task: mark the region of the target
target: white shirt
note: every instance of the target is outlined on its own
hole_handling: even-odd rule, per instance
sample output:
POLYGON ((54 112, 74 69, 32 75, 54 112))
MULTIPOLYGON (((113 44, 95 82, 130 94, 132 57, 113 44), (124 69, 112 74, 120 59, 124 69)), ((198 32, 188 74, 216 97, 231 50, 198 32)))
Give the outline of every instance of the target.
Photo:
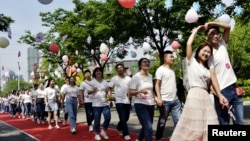
POLYGON ((93 89, 93 86, 90 85, 93 85, 89 83, 92 81, 84 80, 86 81, 82 81, 80 85, 79 89, 83 91, 84 97, 84 103, 90 103, 93 101, 91 100, 92 94, 88 94, 88 91, 93 89))
POLYGON ((47 98, 48 96, 48 100, 56 99, 57 91, 57 89, 49 87, 48 87, 43 90, 45 91, 47 98))
MULTIPOLYGON (((198 87, 203 88, 207 90, 209 89, 211 83, 211 79, 209 78, 211 78, 209 70, 199 63, 198 63, 196 59, 192 56, 190 60, 190 62, 187 62, 187 69, 188 77, 188 81, 190 88, 194 87, 198 87)), ((189 61, 187 60, 186 58, 186 61, 189 61)))
POLYGON ((113 77, 112 77, 109 83, 109 87, 113 88, 114 87, 115 98, 115 102, 117 103, 121 103, 128 104, 130 103, 129 98, 129 85, 131 80, 132 79, 128 76, 123 77, 123 78, 117 75, 113 77))
POLYGON ((72 86, 68 85, 64 90, 63 94, 64 92, 67 98, 68 97, 77 97, 79 94, 79 88, 75 85, 76 86, 72 86))
POLYGON ((65 88, 69 85, 67 84, 63 84, 60 90, 61 93, 64 93, 65 88))
POLYGON ((149 76, 145 76, 141 75, 139 72, 137 73, 132 77, 130 85, 130 89, 140 90, 144 89, 147 90, 146 98, 145 98, 143 93, 140 93, 136 95, 134 99, 134 103, 139 103, 147 105, 153 105, 155 104, 154 99, 153 84, 152 75, 150 74, 147 75, 149 76))
POLYGON ((39 88, 36 90, 36 94, 37 98, 45 98, 46 92, 43 90, 39 88))
POLYGON ((97 91, 93 93, 91 98, 92 102, 92 107, 102 107, 108 105, 109 105, 109 104, 106 98, 107 91, 109 87, 108 88, 108 84, 107 81, 103 79, 102 82, 97 81, 96 79, 91 79, 93 80, 89 83, 92 85, 96 87, 97 89, 97 91))
POLYGON ((162 65, 156 71, 155 76, 157 80, 161 80, 160 93, 161 94, 162 100, 167 101, 172 101, 178 98, 177 96, 177 92, 176 79, 175 72, 173 70, 162 65))
POLYGON ((16 103, 16 99, 14 94, 12 94, 8 97, 9 101, 10 104, 15 104, 16 103))
POLYGON ((214 66, 215 72, 216 73, 219 84, 221 90, 234 83, 236 83, 237 79, 237 78, 230 62, 230 61, 225 41, 222 38, 219 42, 219 45, 218 49, 213 49, 214 62, 214 66))
POLYGON ((30 95, 26 93, 25 93, 22 98, 23 98, 25 104, 26 103, 31 103, 32 102, 32 98, 31 95, 30 95))

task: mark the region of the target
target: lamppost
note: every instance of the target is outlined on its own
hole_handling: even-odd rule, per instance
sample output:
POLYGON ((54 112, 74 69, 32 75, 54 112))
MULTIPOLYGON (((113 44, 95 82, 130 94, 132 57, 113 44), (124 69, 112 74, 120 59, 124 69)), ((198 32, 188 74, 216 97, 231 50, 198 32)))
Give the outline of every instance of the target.
POLYGON ((20 90, 20 77, 19 79, 20 75, 20 64, 18 60, 17 64, 18 62, 18 90, 20 90))

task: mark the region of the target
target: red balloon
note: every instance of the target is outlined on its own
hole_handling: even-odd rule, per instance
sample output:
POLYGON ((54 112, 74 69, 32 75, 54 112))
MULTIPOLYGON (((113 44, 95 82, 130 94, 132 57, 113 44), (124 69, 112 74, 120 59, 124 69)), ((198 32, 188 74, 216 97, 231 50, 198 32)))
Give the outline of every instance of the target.
POLYGON ((135 4, 136 1, 134 0, 118 0, 119 3, 122 7, 127 8, 132 8, 135 4))
POLYGON ((49 49, 52 53, 57 54, 59 50, 59 46, 55 43, 51 43, 49 47, 49 49))
POLYGON ((171 47, 175 50, 179 49, 180 45, 177 41, 173 41, 171 45, 171 47))

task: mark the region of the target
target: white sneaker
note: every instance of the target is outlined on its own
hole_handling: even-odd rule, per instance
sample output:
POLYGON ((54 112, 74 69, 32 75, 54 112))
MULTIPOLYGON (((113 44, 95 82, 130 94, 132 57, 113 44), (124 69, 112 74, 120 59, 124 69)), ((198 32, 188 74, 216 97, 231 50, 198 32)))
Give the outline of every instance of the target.
POLYGON ((52 126, 48 126, 48 129, 52 129, 52 126))
POLYGON ((76 129, 74 128, 72 128, 71 131, 72 134, 75 134, 76 133, 76 129))
POLYGON ((126 140, 130 140, 132 138, 128 135, 127 135, 123 138, 126 140))
POLYGON ((100 141, 101 139, 100 135, 95 135, 95 139, 96 141, 100 141))
POLYGON ((60 129, 59 125, 56 125, 55 127, 56 129, 60 129))
POLYGON ((109 138, 106 133, 106 131, 102 130, 100 134, 104 139, 109 139, 109 138))
POLYGON ((37 124, 41 124, 41 123, 40 119, 37 119, 37 124))
POLYGON ((89 132, 92 132, 93 130, 93 126, 91 124, 89 127, 89 132))

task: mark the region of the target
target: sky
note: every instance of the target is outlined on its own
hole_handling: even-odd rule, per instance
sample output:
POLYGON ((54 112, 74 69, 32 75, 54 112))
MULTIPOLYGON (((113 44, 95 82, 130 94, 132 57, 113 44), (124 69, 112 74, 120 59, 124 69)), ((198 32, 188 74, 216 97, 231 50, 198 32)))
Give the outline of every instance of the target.
MULTIPOLYGON (((29 75, 27 71, 27 48, 30 47, 29 45, 16 43, 22 35, 24 35, 26 30, 32 31, 30 32, 35 35, 39 32, 45 32, 49 29, 47 29, 41 25, 41 18, 39 15, 40 12, 46 12, 50 11, 52 12, 59 8, 62 8, 68 10, 72 10, 74 6, 71 0, 53 0, 51 4, 46 5, 42 4, 37 0, 1 0, 0 8, 0 12, 7 16, 11 17, 15 22, 10 25, 12 33, 12 39, 9 39, 10 45, 6 48, 0 48, 0 66, 4 66, 5 70, 0 74, 3 75, 5 71, 11 70, 18 74, 18 62, 20 63, 21 67, 19 74, 23 75, 25 80, 27 81, 29 75), (22 56, 18 57, 18 54, 19 50, 22 56)), ((8 38, 8 32, 0 32, 0 36, 4 36, 4 37, 8 38)), ((139 48, 138 52, 137 57, 142 56, 142 52, 139 48)), ((231 0, 221 0, 229 4, 233 1, 231 0)))

